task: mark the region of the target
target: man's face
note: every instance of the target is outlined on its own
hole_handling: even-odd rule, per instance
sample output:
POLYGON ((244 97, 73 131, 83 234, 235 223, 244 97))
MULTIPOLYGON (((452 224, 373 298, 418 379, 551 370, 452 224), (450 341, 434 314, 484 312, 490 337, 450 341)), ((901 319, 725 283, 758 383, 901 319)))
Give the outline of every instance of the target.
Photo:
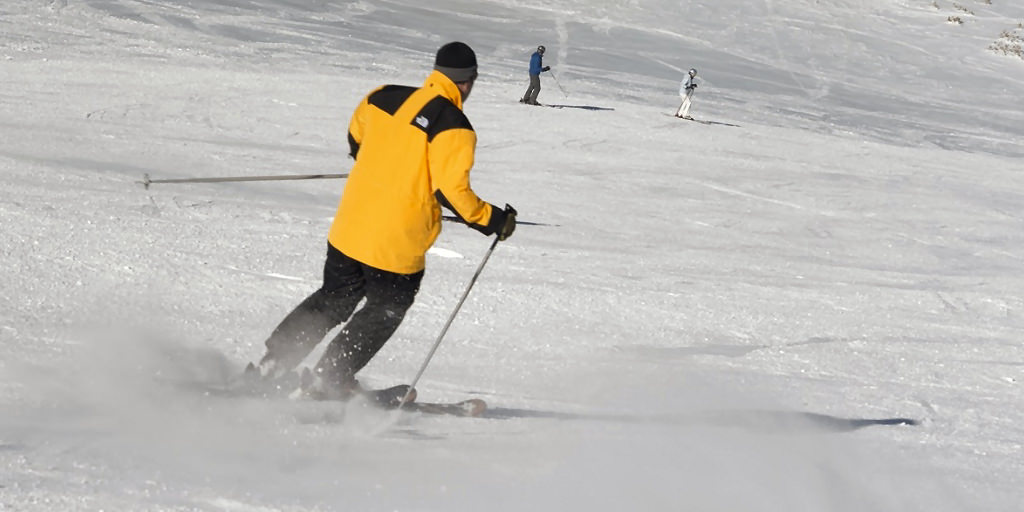
POLYGON ((475 83, 475 78, 467 82, 461 82, 456 84, 461 93, 462 97, 462 101, 465 102, 469 97, 475 83))

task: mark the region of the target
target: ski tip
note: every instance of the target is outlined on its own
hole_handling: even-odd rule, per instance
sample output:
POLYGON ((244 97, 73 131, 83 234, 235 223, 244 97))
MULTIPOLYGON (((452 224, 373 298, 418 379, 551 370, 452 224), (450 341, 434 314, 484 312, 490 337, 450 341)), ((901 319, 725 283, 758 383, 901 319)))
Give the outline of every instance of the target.
POLYGON ((406 411, 437 415, 444 415, 466 417, 478 417, 484 414, 487 409, 487 403, 480 399, 470 399, 465 401, 436 403, 424 402, 412 402, 404 404, 401 408, 406 411))
POLYGON ((480 399, 470 399, 459 403, 459 404, 465 412, 465 416, 478 417, 484 414, 487 409, 487 405, 485 401, 480 399))

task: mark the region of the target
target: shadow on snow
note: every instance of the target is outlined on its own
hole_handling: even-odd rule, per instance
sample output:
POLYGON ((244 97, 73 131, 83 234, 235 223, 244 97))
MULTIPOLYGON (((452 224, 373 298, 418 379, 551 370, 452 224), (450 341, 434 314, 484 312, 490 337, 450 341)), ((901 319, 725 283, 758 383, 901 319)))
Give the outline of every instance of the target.
POLYGON ((920 424, 918 420, 900 417, 871 419, 865 418, 845 418, 823 414, 795 411, 750 410, 746 411, 724 411, 666 415, 648 415, 613 413, 574 413, 497 407, 488 409, 481 417, 493 419, 536 418, 601 421, 658 425, 701 426, 715 426, 734 427, 766 432, 790 432, 809 431, 848 432, 871 426, 912 426, 920 424))
POLYGON ((573 108, 594 111, 613 111, 616 109, 609 107, 604 107, 588 105, 578 105, 556 104, 545 104, 544 106, 561 109, 564 108, 573 108))

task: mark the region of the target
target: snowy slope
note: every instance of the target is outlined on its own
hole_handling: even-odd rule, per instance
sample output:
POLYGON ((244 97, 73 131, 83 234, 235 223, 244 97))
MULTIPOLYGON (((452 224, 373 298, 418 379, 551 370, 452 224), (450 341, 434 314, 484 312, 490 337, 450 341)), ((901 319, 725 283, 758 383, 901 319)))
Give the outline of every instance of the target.
MULTIPOLYGON (((1024 501, 1022 308, 1022 156, 1024 60, 986 49, 1024 20, 1024 7, 1001 1, 655 1, 254 1, 13 0, 0 5, 0 264, 0 510, 831 510, 1019 510, 1024 501), (512 239, 500 244, 419 386, 423 399, 485 398, 494 408, 493 418, 473 420, 383 414, 325 404, 229 401, 182 389, 181 382, 219 382, 262 353, 262 342, 281 317, 319 284, 325 235, 343 180, 139 186, 141 179, 347 172, 347 118, 362 95, 380 83, 420 83, 438 46, 456 38, 475 47, 482 75, 466 108, 480 139, 472 185, 486 201, 515 204, 521 219, 554 226, 521 226, 512 239), (515 102, 526 87, 525 63, 536 44, 545 44, 558 83, 545 76, 540 100, 566 108, 528 108, 515 102), (692 113, 712 126, 673 119, 679 81, 690 66, 701 71, 692 113), (857 426, 849 420, 919 419, 919 426, 857 426)), ((401 330, 360 376, 372 386, 410 380, 489 244, 475 232, 449 223, 430 256, 424 285, 401 330)))

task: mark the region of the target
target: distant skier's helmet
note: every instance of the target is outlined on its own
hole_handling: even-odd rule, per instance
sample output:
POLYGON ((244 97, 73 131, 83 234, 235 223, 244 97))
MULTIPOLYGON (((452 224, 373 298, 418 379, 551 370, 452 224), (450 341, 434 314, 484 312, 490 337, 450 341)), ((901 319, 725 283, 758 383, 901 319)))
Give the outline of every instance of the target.
POLYGON ((539 47, 538 45, 537 51, 543 54, 546 50, 545 46, 541 45, 539 47))
POLYGON ((689 71, 689 74, 694 76, 697 74, 697 70, 695 68, 691 68, 689 71))

